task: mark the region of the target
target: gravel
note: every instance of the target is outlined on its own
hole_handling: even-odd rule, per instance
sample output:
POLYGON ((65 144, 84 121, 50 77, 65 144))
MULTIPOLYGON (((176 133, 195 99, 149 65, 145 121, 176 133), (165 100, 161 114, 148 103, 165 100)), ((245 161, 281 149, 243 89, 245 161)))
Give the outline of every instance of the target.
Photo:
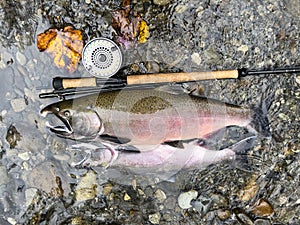
MULTIPOLYGON (((79 152, 69 152, 66 147, 73 143, 50 135, 45 128, 45 119, 38 114, 42 107, 59 99, 39 99, 37 94, 50 88, 52 78, 56 76, 89 76, 81 63, 74 74, 68 74, 66 70, 56 68, 51 59, 46 53, 38 51, 35 41, 36 35, 51 27, 60 27, 68 23, 83 31, 85 40, 100 36, 113 39, 116 35, 111 23, 111 12, 121 6, 121 0, 49 1, 0 1, 0 80, 0 161, 0 220, 1 224, 182 224, 237 224, 243 222, 249 224, 299 224, 300 197, 299 182, 300 165, 299 161, 300 87, 299 74, 265 75, 248 77, 237 80, 216 80, 199 82, 201 93, 206 96, 248 107, 258 106, 261 101, 274 93, 268 113, 273 139, 268 139, 259 134, 248 161, 254 172, 244 171, 227 164, 213 165, 201 171, 180 171, 172 182, 148 183, 130 176, 124 178, 127 185, 112 178, 119 176, 118 171, 108 173, 100 168, 72 168, 70 163, 79 161, 84 155, 79 152)), ((290 67, 300 65, 299 52, 300 5, 298 0, 274 0, 258 1, 252 0, 230 1, 219 0, 203 1, 133 0, 132 8, 140 14, 150 27, 150 38, 146 43, 127 50, 123 49, 124 65, 120 75, 145 73, 216 70, 242 68, 257 69, 263 68, 290 67)), ((211 140, 213 147, 226 147, 246 133, 244 129, 229 128, 220 140, 211 140)))

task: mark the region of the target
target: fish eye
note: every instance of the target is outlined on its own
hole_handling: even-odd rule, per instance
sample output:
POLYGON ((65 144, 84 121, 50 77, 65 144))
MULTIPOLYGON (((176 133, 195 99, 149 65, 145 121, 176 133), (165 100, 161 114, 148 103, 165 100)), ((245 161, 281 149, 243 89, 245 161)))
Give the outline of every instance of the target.
POLYGON ((71 115, 70 111, 66 110, 64 113, 65 118, 66 117, 69 117, 71 115))

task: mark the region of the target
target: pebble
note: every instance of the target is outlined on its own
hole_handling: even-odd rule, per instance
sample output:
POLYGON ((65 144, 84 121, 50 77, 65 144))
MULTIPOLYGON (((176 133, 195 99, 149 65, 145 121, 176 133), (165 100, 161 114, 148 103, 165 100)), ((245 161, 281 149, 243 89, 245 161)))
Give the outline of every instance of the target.
POLYGON ((153 3, 157 5, 164 6, 170 3, 170 0, 154 0, 153 3))
POLYGON ((249 216, 243 213, 239 213, 235 214, 238 219, 240 222, 240 224, 254 225, 253 221, 249 218, 249 216))
POLYGON ((254 221, 254 225, 271 225, 271 222, 268 220, 258 219, 254 221))
POLYGON ((231 214, 232 213, 228 210, 219 210, 217 213, 218 218, 222 220, 225 220, 229 218, 231 214))
POLYGON ((189 190, 191 191, 181 193, 178 198, 178 203, 179 207, 183 209, 187 209, 192 207, 191 202, 192 200, 197 198, 198 194, 198 192, 194 190, 189 190))
POLYGON ((300 86, 300 76, 296 76, 296 81, 300 86))
POLYGON ((23 152, 25 153, 20 153, 19 152, 18 157, 25 161, 29 160, 30 158, 29 152, 23 152))
POLYGON ((157 189, 154 194, 154 196, 160 203, 165 202, 163 201, 167 198, 165 193, 160 189, 157 189))
POLYGON ((30 188, 26 189, 25 194, 25 198, 26 200, 25 205, 27 209, 31 204, 38 190, 39 189, 33 188, 30 188))
POLYGON ((197 65, 199 66, 201 63, 201 58, 199 53, 193 53, 191 56, 192 61, 197 65))
POLYGON ((7 175, 7 171, 5 167, 4 166, 0 166, 0 178, 1 176, 0 182, 0 186, 3 184, 5 184, 9 182, 9 179, 7 175))
POLYGON ((243 52, 245 54, 249 49, 247 45, 242 45, 236 50, 243 52))
POLYGON ((87 4, 90 4, 91 2, 91 0, 85 0, 86 5, 87 4))
POLYGON ((201 195, 194 201, 193 201, 191 205, 199 212, 201 216, 203 216, 207 213, 210 208, 212 204, 212 199, 211 199, 208 197, 201 195))
POLYGON ((21 54, 23 53, 17 52, 16 55, 16 59, 19 64, 23 66, 26 64, 27 60, 25 56, 26 55, 21 54))
POLYGON ((188 7, 185 5, 180 5, 182 4, 179 5, 175 8, 176 12, 180 14, 187 10, 188 7))
POLYGON ((258 185, 256 183, 256 176, 253 176, 250 180, 249 182, 238 194, 239 199, 243 201, 250 201, 256 194, 258 190, 258 185))
POLYGON ((149 215, 149 219, 150 223, 155 224, 159 224, 160 222, 161 216, 159 212, 152 214, 149 215))
POLYGON ((97 190, 97 183, 96 181, 97 177, 95 173, 91 171, 90 171, 83 177, 82 178, 78 184, 78 185, 76 189, 76 200, 79 201, 83 201, 87 200, 92 199, 96 196, 97 190))
POLYGON ((160 69, 159 64, 154 61, 148 61, 146 64, 147 73, 159 73, 160 69))
POLYGON ((0 69, 5 69, 7 66, 7 64, 2 61, 4 60, 1 60, 0 63, 0 69))
POLYGON ((131 198, 126 192, 124 195, 124 201, 128 201, 132 199, 131 198))
POLYGON ((104 185, 102 192, 103 195, 108 196, 110 194, 113 187, 112 184, 108 183, 104 185))
POLYGON ((8 217, 7 220, 11 225, 16 225, 17 223, 17 222, 14 218, 10 217, 8 217))
POLYGON ((254 205, 253 207, 252 205, 251 211, 254 215, 259 216, 267 216, 271 215, 274 211, 272 206, 271 206, 269 202, 264 199, 259 199, 254 205))
POLYGON ((24 98, 15 98, 17 99, 12 99, 10 103, 11 103, 12 109, 16 112, 23 112, 21 111, 25 110, 26 106, 27 106, 25 102, 24 98))

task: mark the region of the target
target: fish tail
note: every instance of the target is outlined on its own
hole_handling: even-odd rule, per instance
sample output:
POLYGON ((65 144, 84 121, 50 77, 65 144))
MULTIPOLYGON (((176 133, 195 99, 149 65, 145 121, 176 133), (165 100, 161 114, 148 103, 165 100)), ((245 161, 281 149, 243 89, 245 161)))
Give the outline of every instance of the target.
POLYGON ((236 168, 238 168, 244 171, 248 171, 249 172, 254 170, 249 162, 249 155, 248 153, 251 148, 252 148, 254 140, 255 140, 256 136, 250 136, 238 142, 230 147, 229 148, 233 151, 235 152, 235 158, 233 162, 233 166, 236 168))
MULTIPOLYGON (((267 115, 274 98, 274 94, 272 93, 267 96, 263 95, 259 105, 252 108, 252 119, 250 123, 247 127, 249 130, 255 133, 258 133, 266 137, 271 137, 272 135, 267 115)), ((268 91, 264 92, 267 93, 267 92, 268 91)))

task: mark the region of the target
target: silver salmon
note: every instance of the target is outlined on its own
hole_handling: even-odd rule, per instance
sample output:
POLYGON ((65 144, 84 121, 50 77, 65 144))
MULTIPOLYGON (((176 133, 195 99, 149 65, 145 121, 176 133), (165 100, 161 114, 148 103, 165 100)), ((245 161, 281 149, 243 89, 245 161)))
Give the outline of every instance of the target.
POLYGON ((73 163, 72 166, 89 167, 99 166, 108 169, 116 169, 132 175, 136 175, 147 176, 152 175, 163 180, 167 180, 181 170, 203 169, 212 164, 228 162, 241 169, 246 169, 247 154, 245 154, 252 146, 255 136, 251 136, 242 140, 231 146, 218 151, 209 149, 203 146, 199 145, 198 140, 194 140, 183 143, 183 148, 178 148, 164 144, 159 145, 153 150, 145 152, 134 153, 126 151, 116 151, 113 145, 105 144, 104 146, 88 143, 80 143, 70 147, 71 150, 83 150, 89 154, 85 159, 78 163, 73 163))
POLYGON ((124 89, 124 90, 100 93, 54 103, 47 106, 41 110, 41 114, 45 116, 49 114, 53 114, 63 122, 59 125, 54 125, 48 122, 47 125, 50 131, 61 137, 84 141, 93 140, 99 137, 104 141, 108 141, 119 144, 137 146, 140 150, 149 149, 145 146, 155 146, 160 144, 179 140, 200 139, 204 139, 211 134, 227 126, 235 126, 246 127, 251 131, 257 130, 265 132, 269 130, 267 118, 259 111, 250 109, 219 101, 186 94, 175 94, 154 89, 137 90, 133 89, 124 89))

